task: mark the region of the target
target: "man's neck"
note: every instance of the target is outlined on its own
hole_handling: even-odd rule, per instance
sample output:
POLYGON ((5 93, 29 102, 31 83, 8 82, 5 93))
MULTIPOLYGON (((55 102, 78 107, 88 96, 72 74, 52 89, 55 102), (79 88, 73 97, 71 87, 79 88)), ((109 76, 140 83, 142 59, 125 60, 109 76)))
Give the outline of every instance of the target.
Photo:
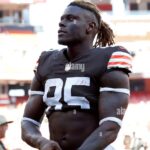
POLYGON ((67 53, 68 56, 70 60, 71 60, 79 56, 83 55, 83 54, 88 52, 92 47, 92 45, 90 44, 83 44, 85 45, 80 45, 68 46, 67 53))

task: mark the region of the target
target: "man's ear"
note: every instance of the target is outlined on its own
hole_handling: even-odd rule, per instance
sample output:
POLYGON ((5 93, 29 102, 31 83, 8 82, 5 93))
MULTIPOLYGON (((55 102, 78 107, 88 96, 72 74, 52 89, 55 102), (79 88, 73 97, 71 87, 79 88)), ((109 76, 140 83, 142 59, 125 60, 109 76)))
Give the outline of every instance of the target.
POLYGON ((88 25, 86 32, 88 34, 94 31, 96 27, 96 23, 94 22, 90 22, 88 25))

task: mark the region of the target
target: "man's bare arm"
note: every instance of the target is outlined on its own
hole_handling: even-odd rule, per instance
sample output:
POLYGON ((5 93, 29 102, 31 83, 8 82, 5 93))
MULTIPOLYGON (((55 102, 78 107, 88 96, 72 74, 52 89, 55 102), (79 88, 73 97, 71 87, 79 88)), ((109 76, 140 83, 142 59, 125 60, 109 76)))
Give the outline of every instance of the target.
POLYGON ((121 126, 121 121, 123 118, 125 110, 127 108, 129 97, 129 81, 128 74, 127 76, 124 72, 118 71, 113 71, 104 75, 102 79, 101 80, 101 85, 102 87, 100 92, 99 103, 99 107, 100 123, 99 127, 90 135, 78 149, 79 150, 98 150, 103 149, 106 147, 115 140, 118 134, 119 130, 121 126), (120 110, 119 112, 120 109, 124 110, 124 112, 119 114, 120 110))
POLYGON ((28 144, 33 147, 42 150, 61 150, 61 149, 58 144, 54 141, 52 141, 43 137, 40 131, 40 124, 43 118, 43 117, 46 107, 43 101, 42 91, 40 91, 40 85, 36 79, 37 78, 34 78, 31 85, 31 93, 27 102, 24 112, 23 118, 21 124, 22 135, 22 139, 28 144))

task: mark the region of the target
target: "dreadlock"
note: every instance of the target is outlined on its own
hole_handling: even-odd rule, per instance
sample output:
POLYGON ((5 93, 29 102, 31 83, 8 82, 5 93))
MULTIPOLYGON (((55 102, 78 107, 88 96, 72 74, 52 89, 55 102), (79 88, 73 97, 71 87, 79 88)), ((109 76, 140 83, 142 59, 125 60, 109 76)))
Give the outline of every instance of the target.
POLYGON ((77 6, 90 11, 93 13, 94 13, 95 16, 98 22, 98 30, 96 40, 94 45, 93 46, 94 48, 103 46, 107 46, 107 45, 109 46, 115 43, 114 40, 114 34, 112 30, 107 23, 104 22, 101 18, 101 16, 97 7, 93 4, 89 2, 82 0, 76 0, 72 2, 67 6, 77 6))

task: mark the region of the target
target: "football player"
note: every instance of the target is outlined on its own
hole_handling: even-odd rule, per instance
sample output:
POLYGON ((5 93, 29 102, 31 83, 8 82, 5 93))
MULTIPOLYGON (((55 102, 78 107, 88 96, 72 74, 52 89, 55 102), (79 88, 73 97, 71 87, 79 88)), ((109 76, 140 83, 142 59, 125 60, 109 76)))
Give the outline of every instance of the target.
POLYGON ((128 51, 122 47, 116 46, 110 46, 114 44, 114 37, 113 32, 109 26, 102 19, 96 6, 88 2, 82 1, 72 1, 67 7, 61 17, 59 25, 58 38, 58 43, 68 47, 61 50, 46 51, 42 53, 39 59, 37 67, 35 70, 35 76, 32 81, 31 88, 29 94, 29 98, 26 105, 22 121, 22 139, 32 147, 42 150, 96 150, 109 149, 111 144, 116 138, 121 127, 123 117, 125 111, 121 112, 127 108, 130 93, 129 84, 129 74, 131 70, 131 57, 128 51), (44 114, 47 116, 49 125, 50 138, 48 139, 42 136, 39 128, 44 114), (95 44, 94 42, 95 36, 96 37, 95 44))

